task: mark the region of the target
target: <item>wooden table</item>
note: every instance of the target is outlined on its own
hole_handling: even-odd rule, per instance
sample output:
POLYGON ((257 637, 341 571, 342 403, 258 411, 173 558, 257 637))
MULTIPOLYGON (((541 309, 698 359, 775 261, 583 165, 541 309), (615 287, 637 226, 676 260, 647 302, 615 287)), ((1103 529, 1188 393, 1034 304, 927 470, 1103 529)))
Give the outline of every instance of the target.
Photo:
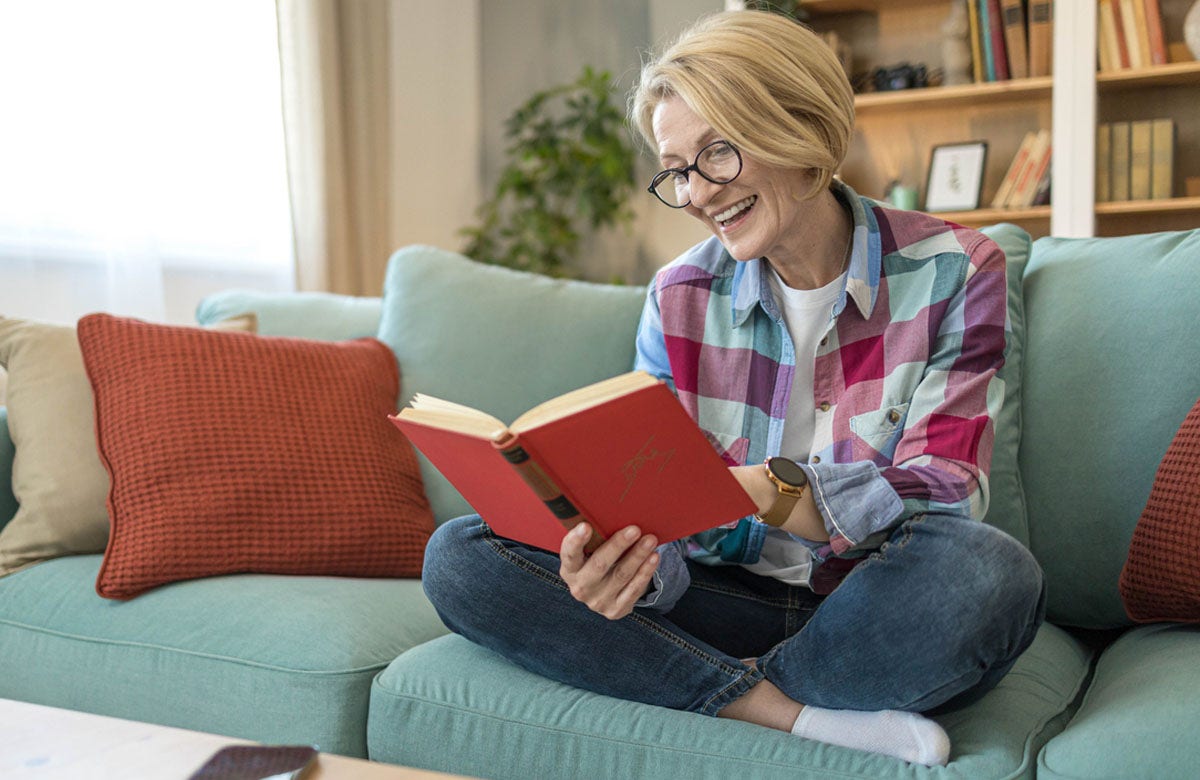
MULTIPOLYGON (((0 778, 7 780, 43 780, 87 778, 91 780, 185 780, 222 746, 251 743, 245 740, 14 701, 0 698, 0 778)), ((306 780, 446 780, 450 775, 321 753, 316 766, 305 775, 306 780)))

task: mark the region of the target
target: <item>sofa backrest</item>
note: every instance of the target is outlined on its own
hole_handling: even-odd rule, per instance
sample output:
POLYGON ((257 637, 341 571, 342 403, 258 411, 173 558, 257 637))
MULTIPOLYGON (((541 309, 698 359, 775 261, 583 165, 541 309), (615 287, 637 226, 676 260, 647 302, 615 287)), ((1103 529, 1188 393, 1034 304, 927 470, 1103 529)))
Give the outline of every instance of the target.
POLYGON ((1118 594, 1118 580, 1135 524, 1148 496, 1159 463, 1176 430, 1200 394, 1200 230, 1113 238, 1087 239, 1042 238, 1035 242, 1024 282, 1026 326, 1020 458, 1032 549, 1047 573, 1049 618, 1055 623, 1091 628, 1110 628, 1129 625, 1118 594))
MULTIPOLYGON (((551 278, 474 261, 455 253, 426 246, 410 246, 397 251, 390 260, 386 276, 378 337, 394 350, 401 370, 401 408, 418 392, 477 408, 507 422, 538 403, 587 384, 633 370, 636 331, 646 292, 644 287, 600 284, 551 278)), ((437 523, 473 511, 452 486, 421 456, 422 473, 437 523)))

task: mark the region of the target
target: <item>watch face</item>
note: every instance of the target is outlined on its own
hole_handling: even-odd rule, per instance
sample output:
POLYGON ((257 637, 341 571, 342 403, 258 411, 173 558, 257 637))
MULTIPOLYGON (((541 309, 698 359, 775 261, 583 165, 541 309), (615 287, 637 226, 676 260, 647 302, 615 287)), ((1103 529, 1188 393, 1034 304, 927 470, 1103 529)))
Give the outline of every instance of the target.
POLYGON ((796 487, 800 487, 809 483, 804 471, 792 460, 782 457, 773 457, 768 460, 768 468, 774 476, 784 483, 796 487))

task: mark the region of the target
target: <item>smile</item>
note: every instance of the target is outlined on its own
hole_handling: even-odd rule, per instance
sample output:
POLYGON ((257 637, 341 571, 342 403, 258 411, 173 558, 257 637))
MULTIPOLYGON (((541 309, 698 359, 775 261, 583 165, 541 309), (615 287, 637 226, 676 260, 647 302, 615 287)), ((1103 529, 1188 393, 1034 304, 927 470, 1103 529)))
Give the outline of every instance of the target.
POLYGON ((714 215, 713 219, 719 223, 723 224, 729 222, 751 208, 757 200, 757 196, 753 195, 734 204, 728 208, 714 215))

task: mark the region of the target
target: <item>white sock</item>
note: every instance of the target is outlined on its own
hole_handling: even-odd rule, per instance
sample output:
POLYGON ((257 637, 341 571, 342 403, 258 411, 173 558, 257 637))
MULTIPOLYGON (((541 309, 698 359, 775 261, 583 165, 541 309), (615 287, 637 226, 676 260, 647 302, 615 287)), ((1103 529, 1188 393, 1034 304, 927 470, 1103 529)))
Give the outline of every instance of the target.
POLYGON ((946 765, 949 756, 950 744, 947 734, 937 723, 918 714, 894 710, 874 711, 832 710, 806 705, 791 730, 794 735, 840 746, 887 755, 909 762, 925 765, 946 765))

